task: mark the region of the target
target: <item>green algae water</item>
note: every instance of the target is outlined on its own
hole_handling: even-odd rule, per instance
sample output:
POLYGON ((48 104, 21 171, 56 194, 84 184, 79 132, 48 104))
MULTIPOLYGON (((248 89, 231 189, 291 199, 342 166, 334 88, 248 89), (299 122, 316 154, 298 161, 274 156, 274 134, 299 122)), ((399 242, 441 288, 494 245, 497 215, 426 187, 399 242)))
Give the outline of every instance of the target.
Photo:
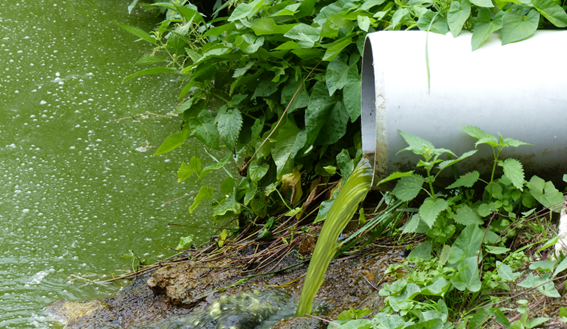
POLYGON ((333 203, 322 228, 313 253, 308 269, 301 294, 298 307, 296 312, 296 316, 303 316, 306 314, 311 314, 314 297, 321 286, 328 266, 336 252, 337 239, 356 211, 359 204, 366 196, 371 187, 373 174, 372 167, 367 159, 363 158, 348 178, 341 189, 337 197, 333 203))
MULTIPOLYGON (((163 156, 151 157, 156 145, 179 128, 180 119, 150 115, 121 120, 135 114, 149 112, 165 115, 174 107, 181 83, 170 76, 149 76, 122 83, 123 78, 143 68, 132 65, 150 47, 117 27, 116 22, 151 30, 160 20, 153 15, 136 9, 130 16, 127 9, 132 0, 1 0, 0 5, 0 175, 2 181, 0 188, 0 328, 57 328, 62 326, 43 316, 42 309, 56 299, 86 300, 108 296, 120 289, 120 284, 103 286, 95 285, 84 286, 80 280, 71 281, 72 275, 123 273, 116 270, 128 270, 131 260, 121 256, 132 250, 143 259, 151 260, 171 254, 164 246, 175 247, 182 236, 194 233, 203 242, 211 231, 166 225, 173 222, 208 227, 209 209, 204 203, 189 217, 189 197, 162 207, 162 204, 199 189, 191 180, 177 185, 176 171, 180 163, 195 155, 201 158, 204 165, 213 163, 197 142, 187 143, 181 148, 163 156)), ((223 178, 220 172, 202 184, 220 185, 223 178)))

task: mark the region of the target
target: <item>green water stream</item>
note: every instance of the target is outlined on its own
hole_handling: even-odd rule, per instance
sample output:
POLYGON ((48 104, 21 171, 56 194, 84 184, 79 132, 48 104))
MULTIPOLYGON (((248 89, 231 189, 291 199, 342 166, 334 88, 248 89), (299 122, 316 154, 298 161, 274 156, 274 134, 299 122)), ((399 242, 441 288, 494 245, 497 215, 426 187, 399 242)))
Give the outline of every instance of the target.
POLYGON ((311 259, 301 293, 298 307, 296 312, 296 316, 304 316, 304 314, 311 314, 314 297, 324 281, 325 273, 336 252, 337 239, 356 211, 360 202, 362 202, 371 187, 373 174, 372 167, 367 159, 363 158, 348 178, 344 184, 330 209, 319 236, 311 259))
MULTIPOLYGON (((204 240, 211 231, 166 225, 171 222, 207 226, 209 208, 203 205, 190 217, 188 213, 189 198, 162 207, 163 203, 198 189, 188 181, 177 185, 175 173, 181 161, 197 155, 207 164, 212 162, 197 143, 191 143, 167 155, 152 158, 153 148, 143 153, 145 146, 157 144, 179 127, 179 120, 151 116, 146 119, 118 119, 147 111, 164 114, 174 106, 180 83, 169 76, 142 77, 122 84, 122 78, 140 69, 132 65, 148 46, 114 25, 114 21, 150 30, 159 19, 140 10, 127 14, 128 0, 1 0, 0 5, 0 175, 2 181, 0 188, 0 328, 60 328, 42 314, 42 308, 57 299, 83 300, 107 296, 119 289, 120 284, 105 286, 84 286, 78 281, 71 283, 68 278, 74 274, 93 273, 108 274, 127 269, 131 260, 120 257, 131 249, 143 258, 152 259, 170 254, 163 245, 176 246, 180 237, 192 233, 204 240)), ((222 178, 211 174, 209 183, 218 184, 222 178)))

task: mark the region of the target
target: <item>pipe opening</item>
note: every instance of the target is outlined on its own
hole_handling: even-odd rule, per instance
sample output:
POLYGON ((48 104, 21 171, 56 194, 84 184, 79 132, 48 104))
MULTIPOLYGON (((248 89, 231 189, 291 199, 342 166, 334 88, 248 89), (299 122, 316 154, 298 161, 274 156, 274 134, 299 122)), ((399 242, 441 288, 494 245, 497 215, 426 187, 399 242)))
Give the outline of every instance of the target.
POLYGON ((376 150, 376 121, 375 86, 374 63, 372 48, 370 38, 367 37, 365 43, 363 54, 362 67, 361 106, 361 129, 362 149, 364 154, 369 155, 374 155, 376 150))

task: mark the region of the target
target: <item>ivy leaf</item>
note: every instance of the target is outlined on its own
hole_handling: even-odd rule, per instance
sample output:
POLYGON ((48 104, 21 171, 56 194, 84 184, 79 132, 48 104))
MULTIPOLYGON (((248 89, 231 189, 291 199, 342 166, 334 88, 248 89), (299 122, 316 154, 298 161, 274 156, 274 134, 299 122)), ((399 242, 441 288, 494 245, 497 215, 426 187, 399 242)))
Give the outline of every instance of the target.
POLYGON ((451 2, 451 5, 449 10, 447 19, 450 31, 454 37, 457 37, 460 33, 464 24, 469 17, 471 12, 471 6, 469 0, 461 0, 459 1, 455 1, 451 2))
POLYGON ((295 3, 297 4, 292 4, 287 6, 281 10, 271 15, 272 16, 294 15, 298 10, 299 5, 300 7, 300 3, 295 3))
POLYGON ((443 296, 449 289, 451 285, 450 281, 445 279, 441 277, 437 279, 434 282, 427 286, 421 289, 421 294, 424 295, 439 296, 443 296))
POLYGON ((431 241, 425 241, 413 249, 410 253, 407 258, 411 261, 416 259, 427 260, 431 259, 431 255, 432 249, 433 246, 431 241))
POLYGON ((216 119, 218 131, 220 136, 230 150, 234 148, 243 123, 242 116, 238 109, 230 109, 223 113, 219 113, 216 119))
POLYGON ((423 31, 427 31, 429 29, 430 32, 438 33, 444 35, 448 32, 448 27, 446 19, 440 15, 437 15, 437 13, 430 10, 426 10, 428 11, 418 19, 417 24, 418 28, 423 31), (433 24, 431 22, 435 16, 433 24))
POLYGON ((254 32, 258 36, 267 35, 280 34, 284 34, 288 32, 294 25, 294 24, 277 25, 274 19, 265 17, 255 21, 250 27, 254 32))
POLYGON ((188 164, 183 161, 177 174, 178 176, 178 183, 179 183, 187 179, 193 174, 195 173, 192 167, 188 164))
POLYGON ((531 0, 531 4, 546 18, 553 24, 557 27, 567 27, 567 14, 563 8, 553 0, 531 0))
POLYGON ((235 200, 233 195, 232 197, 226 198, 216 207, 213 216, 223 216, 227 214, 228 212, 232 212, 235 216, 236 215, 240 214, 241 210, 241 204, 236 201, 235 200))
POLYGON ((197 195, 194 200, 193 204, 192 204, 189 209, 191 215, 197 206, 204 200, 208 198, 212 198, 214 190, 214 188, 212 187, 208 187, 208 184, 201 187, 197 195))
POLYGON ((347 82, 343 89, 343 102, 348 113, 349 113, 350 119, 353 123, 360 117, 361 113, 361 79, 357 65, 352 65, 349 70, 347 77, 347 82))
POLYGON ((250 178, 253 182, 257 182, 265 176, 269 169, 269 165, 266 163, 259 165, 257 161, 255 161, 251 163, 249 168, 248 171, 250 178))
MULTIPOLYGON (((470 2, 475 5, 479 7, 483 7, 490 8, 494 7, 491 0, 471 0, 470 2)), ((475 27, 476 29, 476 26, 475 27)))
POLYGON ((285 32, 284 37, 296 40, 299 45, 303 48, 310 48, 314 47, 315 43, 319 41, 321 31, 321 27, 316 28, 302 23, 297 24, 286 33, 285 32))
POLYGON ((480 176, 478 171, 473 171, 461 176, 452 184, 446 188, 451 189, 461 187, 466 187, 471 188, 478 180, 480 176))
MULTIPOLYGON (((415 174, 415 175, 404 177, 402 175, 391 194, 395 195, 399 199, 404 202, 412 200, 418 195, 424 182, 424 178, 422 176, 415 174)), ((408 173, 394 173, 404 175, 408 173)), ((398 177, 401 175, 397 175, 398 177)))
POLYGON ((369 17, 361 15, 360 15, 358 16, 357 17, 357 22, 360 29, 366 32, 368 32, 371 22, 369 17))
POLYGON ((523 186, 525 182, 524 176, 524 172, 522 164, 518 160, 510 158, 503 161, 498 161, 499 166, 503 167, 504 174, 512 183, 518 190, 523 191, 523 186))
POLYGON ((461 263, 461 261, 467 258, 474 258, 476 262, 478 254, 484 235, 484 232, 485 231, 474 225, 470 225, 465 228, 457 238, 453 244, 451 248, 448 263, 457 266, 461 263))
POLYGON ((529 269, 534 270, 536 270, 541 273, 545 272, 549 272, 553 271, 554 268, 557 263, 557 261, 537 261, 530 264, 529 269))
POLYGON ((319 81, 313 86, 308 107, 305 113, 305 125, 308 132, 309 133, 307 143, 309 145, 313 144, 325 122, 329 115, 330 110, 336 104, 336 99, 329 96, 327 88, 324 82, 319 81))
POLYGON ((231 15, 228 19, 229 23, 237 20, 241 20, 245 18, 249 18, 255 14, 260 8, 264 1, 265 0, 256 0, 249 3, 242 3, 237 6, 233 11, 231 15))
POLYGON ((524 18, 525 7, 515 4, 514 4, 510 11, 506 13, 503 19, 503 25, 501 33, 502 39, 502 45, 518 41, 525 39, 534 34, 538 26, 540 18, 540 14, 535 10, 531 9, 526 17, 524 18))
POLYGON ((352 38, 344 38, 336 41, 329 45, 324 55, 322 60, 325 61, 330 61, 334 59, 338 55, 348 46, 352 43, 352 38))
POLYGON ((181 130, 183 131, 168 136, 165 140, 160 146, 154 154, 154 156, 160 155, 171 151, 177 148, 183 144, 185 140, 189 137, 190 133, 188 129, 181 130))
POLYGON ((272 148, 272 156, 277 167, 277 178, 280 179, 283 175, 292 171, 295 157, 297 153, 306 143, 306 131, 298 128, 292 116, 288 116, 286 123, 279 128, 278 134, 272 148))
POLYGON ((450 206, 446 200, 439 198, 435 201, 431 198, 427 198, 424 202, 419 209, 419 213, 422 219, 430 228, 434 225, 435 221, 440 213, 448 208, 450 206))
POLYGON ((327 88, 329 92, 329 96, 331 96, 338 90, 342 89, 348 81, 349 66, 346 64, 347 58, 346 54, 335 57, 327 66, 325 79, 327 88))
POLYGON ((481 225, 484 223, 483 222, 478 214, 472 209, 469 206, 465 205, 463 206, 457 210, 457 213, 454 219, 456 223, 467 226, 470 225, 481 225))
POLYGON ((479 278, 479 274, 477 262, 477 257, 469 257, 464 260, 459 268, 459 272, 453 279, 452 283, 455 288, 461 291, 468 290, 471 292, 475 292, 480 290, 481 286, 481 282, 479 278))
MULTIPOLYGON (((209 173, 214 170, 217 170, 223 168, 229 160, 232 154, 233 153, 229 153, 220 161, 210 165, 204 167, 202 171, 200 172, 198 180, 199 180, 205 176, 209 173)), ((199 168, 200 166, 200 160, 199 162, 199 168)))
MULTIPOLYGON (((486 8, 480 8, 477 18, 476 23, 471 40, 472 49, 473 51, 479 48, 481 44, 485 42, 492 33, 502 28, 503 22, 504 11, 499 11, 495 16, 493 20, 491 18, 491 10, 486 8)), ((476 4, 475 1, 470 1, 474 4, 476 4)))
POLYGON ((348 178, 354 169, 354 165, 353 162, 350 157, 349 153, 347 149, 343 149, 336 157, 337 165, 340 169, 343 180, 343 182, 346 182, 348 178))
POLYGON ((564 200, 563 194, 555 188, 552 182, 546 182, 542 179, 534 175, 527 184, 533 197, 540 203, 544 206, 556 212, 560 212, 560 210, 563 204, 564 200))
POLYGON ((523 273, 521 272, 513 272, 512 268, 508 265, 502 263, 498 261, 497 260, 496 265, 498 268, 497 272, 501 279, 505 280, 506 281, 514 281, 523 273))
POLYGON ((202 142, 206 145, 217 150, 219 146, 219 134, 217 128, 214 123, 214 119, 210 113, 206 110, 202 110, 198 116, 198 121, 191 121, 195 126, 192 125, 195 137, 196 137, 202 142))
POLYGON ((323 123, 324 130, 325 134, 319 134, 316 139, 315 144, 320 145, 329 145, 333 144, 337 142, 346 134, 347 126, 349 119, 349 115, 341 101, 337 101, 328 113, 323 123))

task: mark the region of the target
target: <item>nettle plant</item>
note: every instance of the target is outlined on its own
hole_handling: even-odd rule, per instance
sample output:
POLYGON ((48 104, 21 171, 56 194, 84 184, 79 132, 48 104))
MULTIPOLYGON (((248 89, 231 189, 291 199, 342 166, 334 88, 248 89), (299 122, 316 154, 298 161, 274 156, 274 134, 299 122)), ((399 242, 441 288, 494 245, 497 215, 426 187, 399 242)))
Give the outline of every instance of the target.
MULTIPOLYGON (((124 78, 128 80, 148 74, 167 73, 175 75, 180 81, 179 105, 172 111, 183 119, 182 130, 174 133, 163 142, 155 154, 159 155, 178 149, 187 139, 196 138, 209 148, 225 150, 239 166, 246 179, 225 183, 225 190, 231 187, 230 200, 218 202, 214 217, 221 219, 243 215, 247 218, 266 218, 285 205, 275 191, 281 191, 286 175, 289 181, 302 180, 292 188, 294 197, 300 195, 301 186, 307 187, 315 179, 332 176, 324 167, 341 167, 336 158, 347 151, 349 160, 356 157, 360 145, 361 57, 366 34, 374 31, 414 29, 457 35, 463 30, 472 30, 472 47, 476 48, 494 32, 501 29, 504 43, 521 40, 533 34, 536 28, 551 24, 560 27, 567 26, 567 13, 553 0, 508 1, 504 0, 422 0, 418 1, 366 0, 245 0, 215 1, 213 15, 199 13, 199 7, 186 0, 149 1, 133 0, 130 9, 137 5, 148 10, 159 10, 166 17, 151 33, 124 24, 119 26, 152 46, 135 64, 150 67, 124 78)), ((287 198, 288 207, 295 208, 301 205, 302 198, 287 198)), ((200 200, 212 195, 210 186, 203 186, 200 200)), ((187 177, 187 165, 180 167, 180 180, 187 177)))
POLYGON ((457 232, 457 226, 464 227, 471 225, 483 225, 486 219, 491 218, 489 230, 499 233, 524 212, 536 206, 538 202, 558 212, 563 200, 563 194, 555 188, 552 182, 547 182, 536 176, 526 181, 522 164, 517 159, 509 158, 501 161, 500 156, 503 149, 510 147, 517 147, 530 144, 509 138, 504 139, 501 135, 497 137, 484 131, 477 127, 468 126, 461 128, 464 132, 478 140, 474 146, 489 145, 494 153, 494 162, 489 182, 482 179, 478 171, 473 171, 460 176, 457 180, 440 191, 435 191, 435 181, 442 171, 475 154, 477 150, 469 151, 458 157, 451 151, 441 148, 435 148, 433 144, 417 136, 400 131, 401 135, 409 146, 401 151, 410 151, 422 157, 416 167, 425 169, 426 177, 412 171, 402 173, 397 171, 377 184, 399 179, 392 194, 402 201, 410 201, 417 197, 420 192, 425 192, 428 196, 423 202, 418 211, 403 228, 403 233, 424 233, 439 243, 444 243, 457 232), (478 181, 485 184, 483 197, 475 201, 475 190, 471 189, 478 181), (495 174, 498 167, 503 168, 503 175, 495 180, 495 174), (445 160, 440 158, 445 154, 451 159, 445 160))
POLYGON ((527 276, 523 272, 529 262, 523 251, 544 244, 535 253, 539 253, 555 244, 557 239, 548 240, 546 235, 516 250, 512 250, 506 246, 506 236, 512 236, 516 228, 537 218, 534 207, 539 203, 553 211, 558 211, 563 202, 563 194, 557 190, 551 182, 547 182, 536 176, 526 181, 521 163, 514 159, 500 159, 501 151, 507 147, 519 147, 527 143, 487 133, 476 127, 469 126, 460 128, 467 134, 477 139, 476 147, 491 147, 494 155, 494 161, 489 181, 483 180, 477 171, 466 173, 444 189, 438 189, 436 179, 443 170, 473 155, 476 150, 465 153, 459 157, 449 150, 434 147, 432 143, 414 135, 399 131, 409 146, 400 152, 410 151, 422 157, 417 166, 425 175, 420 175, 413 171, 393 174, 378 184, 399 178, 392 194, 399 199, 410 203, 421 193, 426 195, 418 211, 403 228, 404 233, 424 233, 430 238, 414 248, 404 263, 391 266, 386 273, 396 279, 392 284, 385 284, 378 294, 385 296, 385 307, 372 320, 352 318, 338 320, 343 328, 476 328, 492 318, 505 328, 533 328, 548 320, 544 318, 529 319, 527 300, 517 300, 518 319, 511 322, 504 314, 500 305, 511 297, 493 292, 510 291, 509 283, 514 282, 520 287, 537 291, 546 296, 556 298, 561 296, 552 282, 566 278, 560 275, 567 267, 567 259, 537 261, 530 264, 527 276), (482 195, 475 198, 473 186, 477 183, 485 184, 482 195), (504 169, 501 178, 494 178, 498 166, 504 169), (444 154, 450 159, 441 159, 444 154), (523 276, 521 283, 516 281, 523 276))

